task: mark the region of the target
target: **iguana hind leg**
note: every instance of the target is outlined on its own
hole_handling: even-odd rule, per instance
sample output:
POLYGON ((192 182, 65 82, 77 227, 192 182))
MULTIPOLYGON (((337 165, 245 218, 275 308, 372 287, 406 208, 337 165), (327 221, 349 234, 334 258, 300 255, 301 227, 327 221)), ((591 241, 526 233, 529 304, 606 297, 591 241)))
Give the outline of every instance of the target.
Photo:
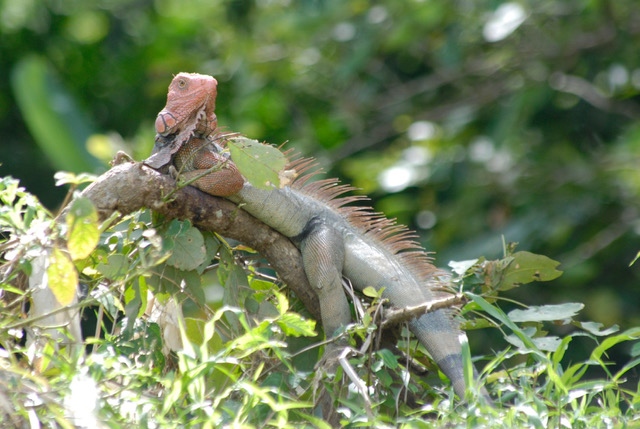
POLYGON ((326 225, 323 220, 315 217, 309 221, 301 235, 297 237, 300 241, 300 246, 305 272, 319 299, 323 327, 327 337, 333 336, 339 328, 348 324, 351 320, 350 308, 345 294, 342 287, 342 272, 344 261, 344 244, 342 236, 334 229, 326 225))
MULTIPOLYGON (((340 328, 346 326, 351 320, 350 308, 344 291, 342 287, 342 272, 344 261, 344 242, 342 236, 333 228, 326 225, 323 220, 314 217, 307 224, 303 231, 294 241, 298 241, 302 256, 304 269, 309 281, 319 298, 322 322, 325 333, 328 338, 334 336, 340 328)), ((336 413, 331 396, 323 387, 317 401, 317 411, 334 427, 339 427, 339 415, 336 413)), ((346 342, 330 342, 325 348, 324 355, 319 364, 319 370, 334 374, 338 363, 337 357, 346 342)))

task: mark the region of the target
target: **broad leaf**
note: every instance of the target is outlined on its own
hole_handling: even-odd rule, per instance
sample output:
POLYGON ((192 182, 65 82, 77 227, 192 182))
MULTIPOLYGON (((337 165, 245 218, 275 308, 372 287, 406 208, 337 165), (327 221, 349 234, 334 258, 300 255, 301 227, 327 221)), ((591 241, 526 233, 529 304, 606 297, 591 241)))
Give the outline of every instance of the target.
POLYGON ((277 319, 277 323, 285 334, 291 336, 314 336, 318 334, 314 331, 316 321, 306 319, 296 313, 289 312, 282 315, 277 319))
POLYGON ((66 252, 58 248, 54 248, 49 257, 49 264, 47 272, 49 287, 59 303, 63 306, 71 304, 75 296, 78 283, 78 273, 73 263, 66 252))
POLYGON ((114 254, 108 256, 106 262, 100 262, 95 269, 110 280, 115 280, 123 277, 128 271, 130 267, 130 261, 125 255, 121 254, 114 254))
MULTIPOLYGON (((553 352, 555 352, 561 344, 562 340, 558 337, 554 336, 550 336, 548 337, 541 337, 531 338, 531 340, 539 350, 553 352)), ((508 342, 517 347, 523 349, 527 348, 521 338, 514 334, 504 337, 508 342)))
POLYGON ((381 295, 380 294, 376 289, 371 286, 367 286, 362 292, 365 296, 372 298, 377 298, 381 295))
POLYGON ((563 304, 553 305, 533 306, 525 310, 517 309, 508 313, 508 317, 515 322, 528 322, 551 321, 570 319, 575 316, 578 312, 584 308, 584 304, 580 303, 565 303, 563 304))
POLYGON ((459 276, 463 276, 469 268, 470 268, 478 261, 477 257, 476 259, 461 261, 450 261, 448 264, 451 269, 455 273, 459 276))
POLYGON ((67 245, 70 255, 73 260, 83 259, 89 256, 98 244, 100 234, 98 226, 98 215, 94 206, 90 200, 80 196, 73 201, 66 219, 67 225, 67 245))
POLYGON ((162 271, 148 278, 147 282, 153 289, 155 293, 167 293, 172 295, 179 291, 187 293, 196 302, 205 303, 206 299, 201 281, 201 276, 194 270, 180 270, 170 265, 166 264, 162 266, 162 271))
POLYGON ((63 171, 59 171, 54 174, 55 184, 57 186, 61 186, 67 184, 79 185, 85 183, 94 182, 97 178, 97 176, 87 173, 74 174, 74 173, 63 171))
POLYGON ((287 163, 286 157, 276 148, 270 145, 264 144, 257 141, 244 138, 238 138, 229 141, 228 146, 230 150, 232 159, 239 170, 246 179, 254 186, 261 189, 271 189, 280 186, 280 173, 284 168, 287 163))
POLYGON ((578 326, 592 334, 598 336, 603 336, 610 335, 618 331, 620 326, 614 325, 606 329, 602 329, 603 325, 602 323, 594 322, 578 322, 577 325, 578 326))
POLYGON ((181 270, 192 270, 197 268, 206 261, 207 254, 202 233, 188 222, 182 222, 174 220, 169 229, 167 238, 173 240, 173 245, 172 254, 167 261, 167 264, 171 265, 181 270))
POLYGON ((525 284, 534 281, 550 281, 560 276, 563 272, 556 269, 559 263, 543 255, 539 255, 524 251, 512 254, 513 260, 505 270, 501 290, 508 290, 521 284, 525 284))

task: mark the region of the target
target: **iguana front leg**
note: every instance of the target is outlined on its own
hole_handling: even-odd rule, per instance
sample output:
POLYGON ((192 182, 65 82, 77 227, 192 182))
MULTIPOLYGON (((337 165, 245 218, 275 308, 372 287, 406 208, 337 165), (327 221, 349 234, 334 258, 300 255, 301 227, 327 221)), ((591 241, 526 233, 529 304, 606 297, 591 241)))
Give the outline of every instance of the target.
POLYGON ((212 150, 211 143, 202 138, 193 137, 175 154, 174 163, 182 179, 210 195, 223 197, 232 195, 238 192, 244 186, 244 179, 232 161, 228 158, 212 150), (195 178, 197 178, 194 182, 189 182, 195 178))

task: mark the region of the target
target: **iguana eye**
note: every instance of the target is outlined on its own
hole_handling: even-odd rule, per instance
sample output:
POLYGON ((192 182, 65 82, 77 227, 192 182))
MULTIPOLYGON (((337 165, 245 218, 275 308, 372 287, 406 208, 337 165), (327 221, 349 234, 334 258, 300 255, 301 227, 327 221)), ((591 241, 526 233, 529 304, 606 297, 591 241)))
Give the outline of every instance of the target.
POLYGON ((187 81, 184 79, 180 79, 178 82, 178 84, 179 88, 183 89, 184 88, 187 86, 187 81))

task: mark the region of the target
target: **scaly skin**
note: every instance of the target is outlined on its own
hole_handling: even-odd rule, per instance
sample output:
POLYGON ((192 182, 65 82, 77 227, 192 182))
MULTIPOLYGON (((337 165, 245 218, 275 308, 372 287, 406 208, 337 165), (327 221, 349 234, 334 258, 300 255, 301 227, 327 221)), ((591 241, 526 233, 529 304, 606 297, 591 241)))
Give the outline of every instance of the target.
MULTIPOLYGON (((292 240, 301 251, 306 274, 319 297, 323 326, 328 336, 350 322, 350 309, 341 284, 342 275, 346 276, 359 291, 370 285, 379 290, 384 288, 383 296, 397 307, 416 305, 440 296, 434 289, 442 286, 435 269, 422 249, 412 239, 415 235, 366 209, 342 205, 363 199, 358 197, 335 198, 351 188, 343 186, 332 180, 307 184, 296 182, 290 187, 268 190, 257 189, 244 180, 231 161, 220 153, 220 147, 210 137, 215 129, 215 121, 203 122, 202 117, 214 118, 215 79, 201 75, 180 73, 171 83, 166 107, 162 110, 156 122, 157 137, 154 152, 159 152, 170 146, 173 164, 189 177, 201 174, 211 167, 220 167, 215 171, 197 180, 193 185, 214 196, 223 196, 236 203, 241 204, 243 209, 292 240), (183 137, 186 129, 197 130, 190 139, 177 141, 172 136, 183 137), (203 124, 211 129, 202 131, 203 124)), ((441 310, 418 317, 410 323, 410 328, 451 381, 455 391, 460 397, 464 397, 465 385, 458 327, 447 310, 441 310)), ((489 398, 483 388, 482 395, 489 398)))

